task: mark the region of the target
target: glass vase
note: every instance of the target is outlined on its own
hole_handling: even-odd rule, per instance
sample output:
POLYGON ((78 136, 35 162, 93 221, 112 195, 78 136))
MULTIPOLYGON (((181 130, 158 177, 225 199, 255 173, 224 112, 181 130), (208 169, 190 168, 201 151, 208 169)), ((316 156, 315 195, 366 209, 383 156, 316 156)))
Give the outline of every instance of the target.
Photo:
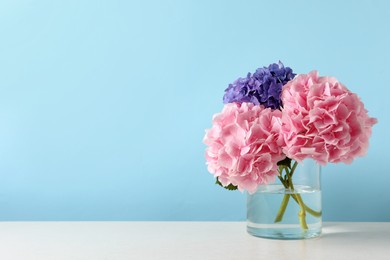
POLYGON ((276 181, 271 184, 259 186, 257 191, 253 194, 247 194, 247 232, 253 236, 276 239, 304 239, 320 236, 322 227, 322 216, 320 176, 321 167, 314 160, 306 159, 302 163, 298 163, 291 160, 283 165, 279 165, 279 175, 276 181))

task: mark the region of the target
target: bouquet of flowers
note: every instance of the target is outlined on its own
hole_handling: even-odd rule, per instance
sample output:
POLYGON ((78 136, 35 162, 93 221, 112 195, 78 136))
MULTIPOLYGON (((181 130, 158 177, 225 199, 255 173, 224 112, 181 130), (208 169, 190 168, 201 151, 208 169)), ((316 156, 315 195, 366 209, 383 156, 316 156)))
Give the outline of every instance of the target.
MULTIPOLYGON (((224 106, 221 113, 214 114, 212 128, 207 130, 203 141, 207 145, 206 156, 208 171, 215 176, 217 184, 230 190, 248 191, 251 195, 256 191, 259 185, 263 185, 273 182, 278 178, 286 189, 294 190, 293 175, 297 165, 307 158, 311 158, 321 165, 343 162, 349 164, 357 157, 365 155, 368 148, 372 126, 378 121, 368 116, 368 112, 359 97, 350 91, 334 77, 321 77, 316 70, 306 74, 294 74, 291 68, 285 66, 280 62, 259 69, 243 78, 238 79, 228 86, 223 97, 224 106)), ((312 214, 321 214, 310 209, 302 202, 300 196, 293 196, 294 200, 300 205, 302 209, 312 214)), ((280 221, 286 206, 282 204, 280 214, 276 217, 275 222, 280 221)), ((306 230, 305 217, 300 215, 301 228, 306 230)))

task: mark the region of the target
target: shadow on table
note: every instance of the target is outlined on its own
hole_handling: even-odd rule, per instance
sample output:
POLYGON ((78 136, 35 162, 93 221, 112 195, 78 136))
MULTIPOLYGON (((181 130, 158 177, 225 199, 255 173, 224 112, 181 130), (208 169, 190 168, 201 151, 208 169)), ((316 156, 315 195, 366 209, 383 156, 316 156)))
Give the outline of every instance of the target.
POLYGON ((323 228, 323 232, 321 236, 323 238, 338 238, 354 240, 355 239, 365 239, 386 240, 390 241, 390 233, 386 230, 382 229, 380 225, 376 225, 374 226, 363 222, 356 224, 352 225, 349 223, 343 223, 337 222, 339 223, 326 223, 323 228))

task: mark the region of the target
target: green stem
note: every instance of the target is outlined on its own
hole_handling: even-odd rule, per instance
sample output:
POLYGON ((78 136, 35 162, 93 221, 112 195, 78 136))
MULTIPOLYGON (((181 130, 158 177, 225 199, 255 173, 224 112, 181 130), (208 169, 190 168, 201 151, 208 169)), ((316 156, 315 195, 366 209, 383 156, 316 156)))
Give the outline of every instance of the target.
POLYGON ((305 210, 310 214, 315 217, 321 217, 322 215, 322 211, 316 211, 307 206, 305 203, 303 203, 305 210))
MULTIPOLYGON (((298 194, 294 194, 298 203, 300 207, 300 210, 298 214, 301 227, 304 231, 308 229, 308 227, 306 221, 306 212, 303 201, 300 195, 300 194, 296 193, 298 194)), ((294 187, 291 178, 289 178, 290 182, 290 187, 292 191, 294 191, 294 187)), ((294 165, 295 167, 295 164, 294 165)))
POLYGON ((298 164, 298 163, 299 162, 295 161, 292 168, 290 174, 291 172, 290 177, 291 179, 293 175, 296 168, 298 164))
MULTIPOLYGON (((310 214, 315 217, 320 217, 322 215, 322 211, 316 211, 312 209, 304 203, 303 204, 304 206, 306 211, 310 214)), ((295 202, 299 204, 297 199, 295 195, 296 194, 287 194, 284 196, 291 196, 295 201, 295 202)), ((285 188, 289 188, 289 184, 285 183, 285 182, 280 176, 279 178, 284 186, 285 188)))
MULTIPOLYGON (((292 197, 295 201, 299 205, 301 209, 299 213, 299 218, 301 226, 304 231, 308 229, 306 221, 306 212, 316 217, 320 217, 322 214, 322 212, 313 210, 304 203, 300 194, 285 194, 282 201, 280 208, 275 219, 275 223, 282 221, 285 211, 289 201, 289 198, 292 197)), ((280 165, 279 168, 279 175, 278 177, 285 188, 294 191, 294 186, 292 181, 292 177, 298 164, 296 161, 295 161, 290 171, 288 166, 280 165), (286 172, 284 179, 282 175, 284 169, 286 172)))
POLYGON ((296 194, 297 199, 300 207, 301 209, 299 213, 298 214, 301 227, 304 231, 309 229, 308 228, 306 221, 306 213, 305 209, 304 204, 300 195, 298 194, 296 194))
POLYGON ((291 195, 287 194, 285 195, 284 195, 281 206, 278 212, 274 222, 278 222, 282 221, 283 216, 285 212, 287 206, 290 198, 290 196, 291 195))

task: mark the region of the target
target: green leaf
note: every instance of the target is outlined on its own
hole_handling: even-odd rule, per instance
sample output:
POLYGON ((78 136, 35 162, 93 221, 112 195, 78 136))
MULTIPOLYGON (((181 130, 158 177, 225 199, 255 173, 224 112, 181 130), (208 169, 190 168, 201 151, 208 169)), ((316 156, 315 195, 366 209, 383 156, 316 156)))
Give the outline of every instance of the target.
POLYGON ((237 190, 237 186, 235 186, 231 184, 230 184, 227 186, 223 186, 221 182, 219 180, 217 176, 216 180, 216 184, 217 184, 222 187, 228 190, 237 190))
POLYGON ((286 158, 278 162, 277 163, 278 166, 286 166, 291 169, 291 162, 292 160, 290 158, 286 157, 286 158))

